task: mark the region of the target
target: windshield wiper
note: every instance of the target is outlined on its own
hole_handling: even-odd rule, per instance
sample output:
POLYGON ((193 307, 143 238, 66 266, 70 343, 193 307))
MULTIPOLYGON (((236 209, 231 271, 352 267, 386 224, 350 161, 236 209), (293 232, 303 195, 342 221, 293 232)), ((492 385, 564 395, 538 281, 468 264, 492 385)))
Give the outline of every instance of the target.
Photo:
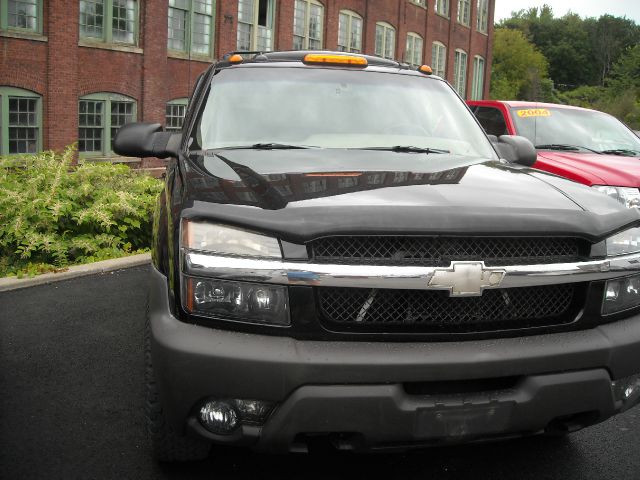
POLYGON ((383 147, 369 147, 357 148, 363 150, 370 150, 389 151, 401 153, 415 153, 438 154, 446 154, 451 152, 449 150, 430 148, 425 147, 405 146, 397 145, 399 146, 383 147))
POLYGON ((565 144, 543 144, 541 145, 536 145, 535 148, 538 149, 561 150, 562 151, 571 151, 586 150, 595 153, 599 153, 597 154, 604 153, 587 147, 565 144))
POLYGON ((301 149, 309 149, 314 147, 309 146, 293 145, 277 143, 255 143, 257 144, 225 147, 211 150, 278 150, 301 149))
POLYGON ((606 150, 599 152, 603 154, 608 154, 624 156, 637 156, 639 152, 639 151, 631 149, 609 149, 611 150, 606 150))

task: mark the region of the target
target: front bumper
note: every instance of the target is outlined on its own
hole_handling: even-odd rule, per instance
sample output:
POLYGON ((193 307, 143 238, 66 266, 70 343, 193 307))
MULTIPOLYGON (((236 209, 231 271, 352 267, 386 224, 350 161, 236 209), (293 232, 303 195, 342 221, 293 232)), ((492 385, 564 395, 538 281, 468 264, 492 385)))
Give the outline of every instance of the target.
POLYGON ((517 338, 437 343, 341 342, 308 341, 219 330, 184 323, 176 319, 169 311, 165 277, 153 269, 150 294, 150 317, 154 366, 168 419, 179 433, 188 429, 223 443, 249 445, 256 449, 277 452, 296 450, 299 439, 319 435, 329 435, 345 448, 376 449, 537 433, 549 427, 577 428, 601 421, 627 407, 614 398, 610 382, 640 373, 640 315, 589 330, 517 338), (208 434, 194 418, 194 409, 206 397, 256 399, 276 402, 280 405, 263 427, 244 426, 228 437, 208 434), (449 393, 436 389, 437 393, 429 393, 429 386, 460 381, 479 381, 513 377, 513 383, 506 387, 449 393), (427 390, 419 394, 408 393, 410 385, 423 385, 427 390))

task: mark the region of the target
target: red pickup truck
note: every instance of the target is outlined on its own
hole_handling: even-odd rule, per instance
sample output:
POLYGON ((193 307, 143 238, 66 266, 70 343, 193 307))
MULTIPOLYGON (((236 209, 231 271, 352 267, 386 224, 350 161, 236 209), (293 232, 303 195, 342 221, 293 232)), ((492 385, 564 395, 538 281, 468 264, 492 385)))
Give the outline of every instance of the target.
POLYGON ((640 138, 622 123, 610 115, 598 111, 563 105, 532 102, 487 100, 467 102, 488 135, 519 135, 527 138, 536 146, 538 157, 534 167, 596 188, 629 207, 640 207, 640 138))

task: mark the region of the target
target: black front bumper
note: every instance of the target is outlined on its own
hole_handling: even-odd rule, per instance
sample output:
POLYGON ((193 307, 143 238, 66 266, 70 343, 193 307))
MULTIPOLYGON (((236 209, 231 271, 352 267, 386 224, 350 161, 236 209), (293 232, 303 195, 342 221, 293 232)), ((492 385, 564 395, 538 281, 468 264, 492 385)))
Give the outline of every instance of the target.
POLYGON ((337 444, 354 449, 375 449, 532 434, 551 428, 577 428, 601 421, 627 407, 613 397, 611 382, 640 373, 640 316, 588 330, 517 338, 437 343, 344 342, 301 341, 290 338, 248 334, 196 326, 179 321, 169 312, 165 277, 154 270, 152 274, 150 301, 153 359, 166 413, 176 431, 200 434, 222 443, 249 445, 260 450, 283 452, 297 449, 300 441, 311 437, 327 435, 337 444), (229 436, 211 435, 200 426, 194 415, 198 404, 207 397, 253 399, 275 402, 279 405, 263 427, 243 426, 229 436), (448 391, 439 387, 471 381, 475 384, 508 377, 514 382, 499 388, 479 388, 474 391, 448 391), (409 393, 411 385, 421 385, 422 393, 409 393))

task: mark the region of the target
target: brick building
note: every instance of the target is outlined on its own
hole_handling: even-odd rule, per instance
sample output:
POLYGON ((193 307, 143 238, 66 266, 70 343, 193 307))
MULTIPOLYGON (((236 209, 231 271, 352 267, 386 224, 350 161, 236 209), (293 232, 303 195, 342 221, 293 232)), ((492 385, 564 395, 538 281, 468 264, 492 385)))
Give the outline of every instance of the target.
POLYGON ((0 0, 0 155, 49 149, 61 149, 76 141, 83 157, 112 158, 111 141, 119 126, 133 120, 160 122, 170 128, 179 128, 194 80, 214 60, 230 50, 257 50, 326 49, 367 53, 400 60, 416 65, 431 64, 436 74, 446 77, 465 98, 481 98, 487 95, 490 77, 494 0, 0 0))

